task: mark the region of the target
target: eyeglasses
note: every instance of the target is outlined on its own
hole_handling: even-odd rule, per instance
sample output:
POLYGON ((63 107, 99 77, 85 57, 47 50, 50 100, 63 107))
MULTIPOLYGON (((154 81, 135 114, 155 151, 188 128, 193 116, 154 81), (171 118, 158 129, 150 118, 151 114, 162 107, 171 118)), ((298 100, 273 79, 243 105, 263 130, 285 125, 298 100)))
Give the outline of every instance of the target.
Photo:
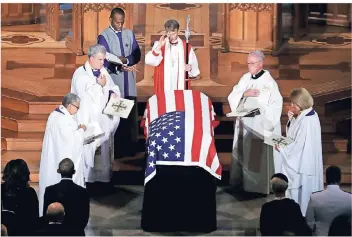
POLYGON ((73 104, 70 105, 74 105, 72 106, 76 107, 76 108, 78 111, 80 107, 73 104))
POLYGON ((260 60, 256 62, 247 62, 248 65, 253 65, 257 63, 263 61, 261 60, 260 60))

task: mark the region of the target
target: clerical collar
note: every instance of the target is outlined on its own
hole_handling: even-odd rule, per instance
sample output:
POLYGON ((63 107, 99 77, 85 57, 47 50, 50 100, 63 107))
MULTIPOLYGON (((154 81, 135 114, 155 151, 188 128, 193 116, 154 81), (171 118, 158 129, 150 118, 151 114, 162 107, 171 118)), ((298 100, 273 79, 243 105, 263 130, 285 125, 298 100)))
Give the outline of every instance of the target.
POLYGON ((93 74, 95 77, 99 77, 101 73, 101 71, 99 70, 92 69, 93 74))
POLYGON ((123 30, 116 31, 110 24, 109 28, 111 29, 116 33, 121 33, 122 31, 123 30))
POLYGON ((262 70, 260 72, 255 75, 251 75, 252 80, 253 79, 257 79, 261 77, 265 72, 266 71, 262 70))
POLYGON ((178 39, 177 41, 173 43, 169 42, 171 46, 172 45, 177 45, 178 43, 178 39))

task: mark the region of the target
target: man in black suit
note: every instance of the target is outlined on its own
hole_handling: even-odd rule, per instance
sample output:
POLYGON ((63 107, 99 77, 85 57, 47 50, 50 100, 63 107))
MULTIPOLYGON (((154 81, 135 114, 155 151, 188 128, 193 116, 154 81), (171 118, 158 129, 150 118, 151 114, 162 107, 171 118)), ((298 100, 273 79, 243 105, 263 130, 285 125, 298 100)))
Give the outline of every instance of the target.
POLYGON ((294 200, 285 197, 285 193, 288 187, 288 179, 283 173, 278 173, 273 175, 270 182, 275 196, 275 200, 265 203, 262 207, 260 217, 260 231, 262 236, 272 236, 295 235, 304 236, 313 235, 310 229, 306 223, 304 218, 301 212, 300 207, 294 200))
POLYGON ((43 226, 42 228, 37 231, 37 235, 40 236, 80 236, 82 233, 78 230, 70 227, 63 224, 65 216, 65 212, 64 208, 61 203, 55 202, 49 205, 46 212, 45 218, 47 222, 43 226))
POLYGON ((46 213, 48 207, 51 203, 58 202, 62 204, 65 210, 65 218, 63 223, 75 229, 82 231, 83 236, 84 234, 84 229, 88 223, 89 217, 90 206, 89 205, 89 196, 86 190, 72 181, 72 177, 75 173, 74 164, 72 160, 68 158, 64 158, 60 163, 57 172, 61 174, 61 179, 60 183, 47 187, 45 191, 44 198, 44 202, 43 213, 46 213))

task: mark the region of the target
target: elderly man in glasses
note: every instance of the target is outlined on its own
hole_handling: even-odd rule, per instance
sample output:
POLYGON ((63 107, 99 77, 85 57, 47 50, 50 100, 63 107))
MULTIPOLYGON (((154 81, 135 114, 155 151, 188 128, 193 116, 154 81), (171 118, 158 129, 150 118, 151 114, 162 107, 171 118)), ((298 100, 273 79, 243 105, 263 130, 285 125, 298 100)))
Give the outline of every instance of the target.
POLYGON ((282 111, 283 100, 277 84, 268 71, 263 69, 264 54, 257 50, 249 53, 247 61, 249 72, 243 75, 228 97, 228 100, 232 111, 245 111, 249 112, 255 110, 246 117, 237 117, 235 123, 233 147, 232 162, 230 173, 230 184, 235 187, 243 188, 247 192, 266 194, 270 193, 269 179, 274 173, 274 156, 277 152, 273 147, 264 143, 264 136, 273 133, 281 135, 281 128, 280 119, 282 111))
POLYGON ((78 112, 80 105, 80 99, 76 94, 70 93, 65 95, 60 106, 53 111, 50 115, 47 122, 43 141, 40 165, 39 180, 39 200, 40 216, 43 215, 44 194, 46 187, 53 185, 61 181, 61 175, 55 172, 60 162, 65 158, 69 158, 73 161, 76 168, 76 172, 72 178, 73 182, 85 188, 84 177, 84 170, 82 153, 83 151, 84 131, 86 131, 86 125, 78 125, 73 116, 78 112))

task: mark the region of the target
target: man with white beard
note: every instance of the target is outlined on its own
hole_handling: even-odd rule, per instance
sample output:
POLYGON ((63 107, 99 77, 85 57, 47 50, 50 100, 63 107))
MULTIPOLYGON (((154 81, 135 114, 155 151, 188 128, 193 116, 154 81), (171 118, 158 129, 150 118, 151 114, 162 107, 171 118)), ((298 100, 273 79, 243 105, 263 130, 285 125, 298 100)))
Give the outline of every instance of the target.
POLYGON ((237 117, 235 124, 232 159, 232 164, 230 172, 230 184, 233 186, 243 186, 244 191, 265 194, 270 194, 270 178, 274 173, 274 156, 276 152, 272 146, 263 143, 264 135, 272 132, 281 136, 281 128, 280 119, 282 111, 283 100, 277 84, 268 71, 263 69, 264 54, 258 50, 249 53, 247 61, 249 72, 243 75, 228 97, 228 100, 232 111, 240 110, 251 104, 259 105, 260 114, 253 117, 237 117))
POLYGON ((59 163, 65 158, 69 158, 73 161, 76 168, 76 172, 73 176, 73 182, 85 188, 84 175, 84 163, 82 155, 83 149, 84 131, 87 129, 85 125, 78 125, 73 116, 76 114, 80 107, 80 99, 76 94, 70 93, 65 95, 61 105, 50 114, 47 121, 43 143, 41 156, 39 176, 39 212, 41 217, 43 213, 44 195, 46 187, 56 184, 61 181, 61 175, 56 172, 59 163))
POLYGON ((97 139, 92 143, 84 146, 85 170, 86 183, 91 183, 100 182, 102 187, 109 187, 112 171, 113 147, 114 144, 113 139, 114 134, 119 124, 120 118, 119 116, 112 116, 104 114, 103 111, 111 97, 120 97, 120 92, 119 87, 115 85, 108 72, 103 66, 106 55, 106 50, 104 46, 100 45, 93 45, 88 50, 88 59, 86 63, 75 71, 72 79, 71 92, 76 93, 81 99, 81 108, 76 117, 78 123, 90 124, 94 122, 98 123, 105 134, 104 137, 97 139))

